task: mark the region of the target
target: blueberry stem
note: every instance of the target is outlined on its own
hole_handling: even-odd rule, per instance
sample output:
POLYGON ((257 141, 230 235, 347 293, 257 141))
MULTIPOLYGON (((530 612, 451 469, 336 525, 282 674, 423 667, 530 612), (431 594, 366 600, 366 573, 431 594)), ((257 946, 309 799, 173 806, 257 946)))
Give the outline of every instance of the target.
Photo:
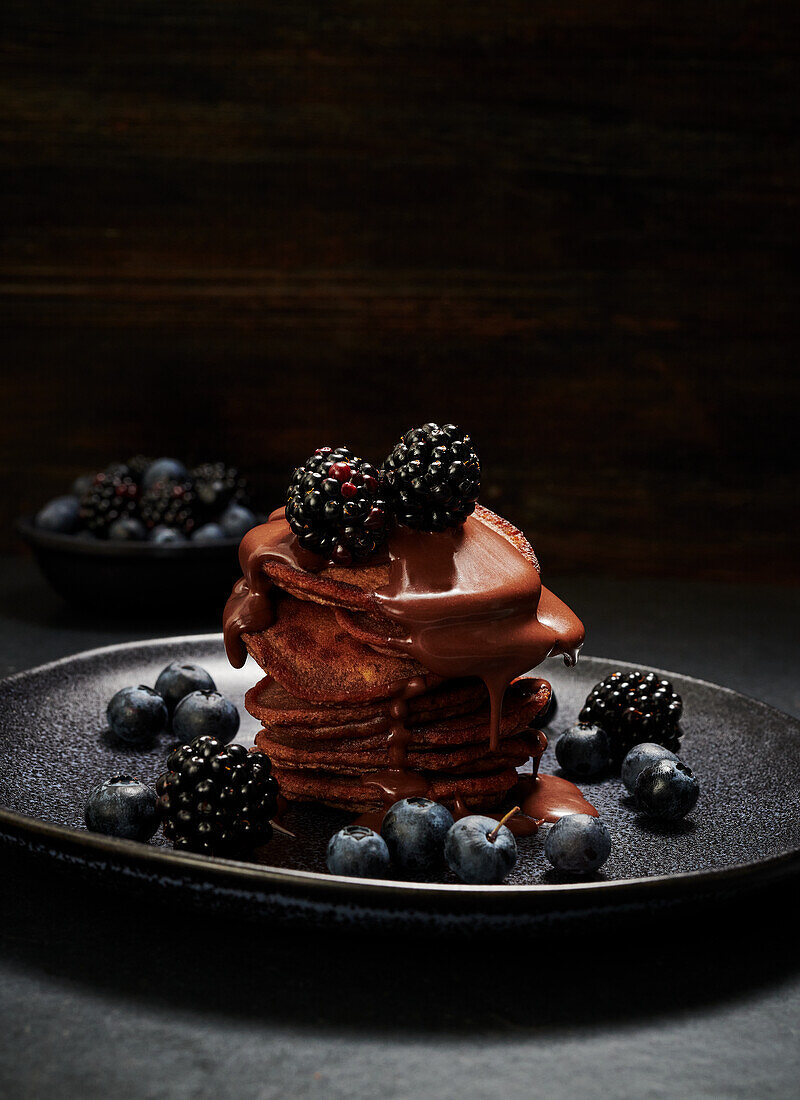
POLYGON ((487 839, 493 843, 494 843, 501 827, 512 817, 516 814, 521 812, 521 808, 518 805, 506 813, 498 822, 494 829, 487 835, 487 839))

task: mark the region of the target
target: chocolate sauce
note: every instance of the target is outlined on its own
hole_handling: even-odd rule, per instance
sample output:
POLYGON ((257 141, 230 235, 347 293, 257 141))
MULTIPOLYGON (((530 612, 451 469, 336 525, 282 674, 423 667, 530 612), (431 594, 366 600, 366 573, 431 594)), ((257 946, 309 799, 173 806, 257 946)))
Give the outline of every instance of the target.
POLYGON ((375 593, 382 611, 401 626, 405 637, 393 639, 391 645, 412 655, 420 664, 445 678, 480 677, 486 684, 491 701, 490 748, 498 750, 503 695, 513 679, 555 654, 563 654, 566 664, 574 664, 584 636, 583 625, 570 609, 542 586, 537 567, 515 544, 476 514, 468 518, 463 527, 440 533, 420 532, 397 526, 389 540, 390 576, 388 585, 375 593))
POLYGON ((406 723, 408 716, 408 700, 425 693, 429 689, 431 680, 436 681, 434 677, 415 676, 409 680, 395 696, 390 706, 391 721, 387 740, 388 768, 366 776, 362 780, 363 785, 379 788, 384 805, 384 813, 394 802, 411 797, 425 797, 428 793, 428 785, 420 774, 408 768, 408 748, 413 736, 406 723))
MULTIPOLYGON (((525 837, 535 835, 541 822, 523 813, 519 813, 504 823, 515 837, 525 837)), ((504 816, 504 812, 487 812, 470 810, 458 796, 454 801, 452 811, 455 821, 478 812, 482 816, 489 817, 499 822, 504 816)))
MULTIPOLYGON (((599 816, 597 809, 588 801, 574 784, 560 777, 544 774, 536 776, 525 775, 512 793, 511 801, 518 801, 522 812, 509 819, 505 824, 516 838, 534 836, 542 823, 553 823, 563 816, 573 813, 581 813, 591 816, 599 816)), ((391 804, 388 800, 380 811, 371 811, 358 817, 354 823, 380 832, 384 817, 391 804)), ((504 815, 504 811, 488 812, 471 810, 458 795, 453 802, 452 811, 455 821, 477 812, 499 822, 504 815)), ((412 797, 404 794, 397 797, 412 797)))
POLYGON ((534 776, 523 776, 514 793, 515 798, 524 814, 532 818, 551 823, 569 814, 580 813, 595 817, 599 815, 595 807, 588 801, 574 784, 557 776, 543 774, 534 776))
POLYGON ((271 513, 267 523, 251 529, 243 538, 239 548, 239 560, 243 575, 236 583, 224 609, 223 626, 225 647, 229 662, 238 669, 243 666, 248 655, 241 638, 242 633, 259 633, 267 629, 273 621, 273 609, 270 594, 272 583, 263 568, 266 562, 280 562, 296 569, 308 572, 319 572, 324 566, 324 560, 301 547, 283 515, 283 508, 271 513))
POLYGON ((364 813, 357 817, 351 824, 371 829, 380 834, 384 818, 390 806, 386 805, 381 810, 371 811, 364 813))

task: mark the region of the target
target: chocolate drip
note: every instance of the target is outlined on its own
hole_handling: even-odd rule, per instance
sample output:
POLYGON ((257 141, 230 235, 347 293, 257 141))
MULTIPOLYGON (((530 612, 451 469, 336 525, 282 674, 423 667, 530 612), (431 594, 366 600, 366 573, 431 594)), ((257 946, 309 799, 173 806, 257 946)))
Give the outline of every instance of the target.
POLYGON ((438 681, 437 677, 416 676, 410 679, 393 700, 389 710, 391 719, 387 740, 388 768, 366 777, 363 781, 364 785, 378 787, 385 805, 384 812, 395 802, 406 798, 428 796, 428 786, 422 776, 408 768, 408 748, 412 736, 407 724, 409 699, 423 694, 438 681))
MULTIPOLYGON (((516 837, 534 836, 541 824, 554 822, 569 813, 582 813, 592 816, 599 816, 597 811, 573 783, 560 777, 537 773, 539 761, 547 745, 546 734, 537 730, 530 730, 531 736, 537 740, 531 751, 533 773, 522 775, 516 787, 510 793, 507 800, 509 805, 519 805, 522 812, 505 823, 516 837)), ((472 811, 459 798, 455 798, 452 812, 456 819, 469 815, 472 811)), ((499 821, 505 811, 484 814, 499 821)))
MULTIPOLYGON (((525 775, 510 796, 509 801, 520 805, 522 812, 509 819, 505 824, 516 837, 521 838, 535 835, 542 824, 556 822, 560 817, 573 813, 581 813, 591 816, 599 816, 598 812, 573 783, 560 777, 543 774, 539 775, 525 775)), ((505 811, 484 812, 470 809, 458 795, 453 801, 452 812, 455 820, 477 813, 500 821, 505 811)), ((381 811, 374 811, 361 815, 355 823, 380 831, 383 819, 391 803, 387 803, 381 811)))
POLYGON ((245 535, 239 547, 239 560, 243 575, 236 583, 224 609, 223 622, 224 641, 228 660, 237 669, 244 665, 247 653, 241 638, 242 633, 258 633, 267 629, 273 621, 273 611, 270 593, 272 583, 263 568, 266 562, 281 562, 296 569, 317 573, 324 565, 324 560, 302 549, 284 517, 284 509, 279 509, 271 514, 267 523, 254 528, 245 535))
POLYGON ((461 528, 441 533, 422 533, 398 526, 389 540, 390 574, 388 586, 375 592, 382 612, 399 624, 405 636, 389 643, 404 650, 426 667, 445 678, 480 677, 488 688, 491 704, 490 747, 494 752, 498 747, 503 695, 513 679, 555 654, 563 654, 566 664, 574 664, 584 636, 583 624, 565 604, 543 587, 535 563, 510 540, 475 514, 461 528))

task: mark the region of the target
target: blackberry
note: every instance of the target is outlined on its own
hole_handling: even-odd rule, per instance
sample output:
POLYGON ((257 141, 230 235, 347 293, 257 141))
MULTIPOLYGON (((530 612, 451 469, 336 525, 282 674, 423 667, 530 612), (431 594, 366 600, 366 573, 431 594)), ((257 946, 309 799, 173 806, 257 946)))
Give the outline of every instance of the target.
POLYGON ((405 433, 383 465, 382 472, 387 483, 398 523, 409 527, 427 531, 439 531, 460 526, 474 510, 480 487, 480 462, 469 435, 453 424, 446 424, 441 427, 434 423, 429 423, 405 433))
POLYGON ((290 490, 299 481, 303 474, 314 473, 320 473, 325 477, 331 465, 341 462, 357 461, 356 457, 347 447, 341 446, 334 448, 325 446, 319 448, 304 462, 303 466, 295 469, 290 484, 290 490))
POLYGON ((208 519, 216 519, 232 501, 243 506, 249 503, 248 483, 235 467, 231 467, 222 462, 202 464, 194 468, 190 475, 194 483, 194 489, 198 503, 208 519))
POLYGON ((369 558, 385 541, 390 510, 384 495, 381 476, 376 468, 343 447, 335 449, 325 447, 319 449, 301 466, 294 471, 287 494, 286 517, 301 546, 337 564, 344 565, 369 558))
POLYGON ((163 832, 178 849, 210 855, 233 857, 244 855, 269 841, 272 835, 270 820, 276 811, 278 784, 271 774, 271 762, 264 753, 249 752, 240 744, 225 745, 218 737, 204 734, 174 750, 167 759, 167 769, 156 782, 163 818, 163 832))
POLYGON ((616 671, 595 686, 587 697, 579 716, 579 722, 600 725, 609 738, 614 759, 620 761, 632 746, 644 742, 655 742, 667 748, 677 748, 680 736, 679 722, 683 707, 681 698, 669 680, 663 679, 656 674, 637 671, 616 671))
POLYGON ((147 470, 152 463, 152 459, 141 454, 138 454, 128 459, 126 465, 129 471, 130 475, 141 488, 142 481, 147 470))
POLYGON ((142 493, 139 507, 140 517, 149 530, 159 526, 166 526, 176 530, 185 535, 189 535, 199 523, 198 509, 192 482, 188 479, 159 481, 142 493))
POLYGON ((110 527, 119 519, 131 517, 135 514, 139 492, 138 486, 125 465, 119 464, 95 475, 89 487, 81 498, 79 516, 82 526, 98 536, 106 536, 110 527))
POLYGON ((136 480, 130 467, 127 462, 119 462, 115 461, 106 466, 102 472, 109 476, 116 476, 123 477, 128 476, 136 480))

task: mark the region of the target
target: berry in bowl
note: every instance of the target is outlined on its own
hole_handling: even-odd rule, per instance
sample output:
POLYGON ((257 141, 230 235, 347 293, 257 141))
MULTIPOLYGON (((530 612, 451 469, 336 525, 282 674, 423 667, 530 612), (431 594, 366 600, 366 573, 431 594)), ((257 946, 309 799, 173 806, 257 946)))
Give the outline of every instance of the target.
POLYGON ((198 592, 213 610, 238 574, 237 547, 244 534, 264 519, 253 510, 248 484, 237 469, 220 462, 206 462, 191 468, 176 458, 148 459, 137 455, 123 463, 115 463, 98 472, 77 478, 69 493, 47 503, 35 514, 18 520, 18 531, 31 547, 44 576, 64 599, 85 608, 147 613, 197 605, 198 592))

